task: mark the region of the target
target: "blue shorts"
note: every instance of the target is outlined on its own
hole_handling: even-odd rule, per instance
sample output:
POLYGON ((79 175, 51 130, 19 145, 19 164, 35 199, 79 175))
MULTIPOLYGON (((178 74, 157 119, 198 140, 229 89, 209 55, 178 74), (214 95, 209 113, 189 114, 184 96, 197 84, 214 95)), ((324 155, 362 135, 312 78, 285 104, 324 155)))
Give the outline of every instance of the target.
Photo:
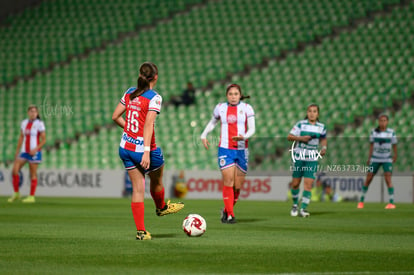
POLYGON ((120 157, 123 162, 126 169, 127 170, 138 168, 141 172, 148 173, 158 169, 162 166, 164 165, 164 160, 161 148, 157 147, 156 150, 151 151, 150 154, 150 168, 146 170, 143 169, 140 164, 141 160, 142 160, 143 152, 136 152, 124 149, 125 148, 120 147, 119 149, 119 153, 120 157))
POLYGON ((25 160, 29 162, 30 163, 41 163, 42 159, 42 156, 41 151, 37 151, 35 155, 33 155, 33 156, 28 153, 25 152, 20 154, 19 156, 20 158, 25 160))
POLYGON ((248 149, 236 150, 238 149, 227 149, 220 147, 219 146, 218 153, 218 164, 220 169, 222 170, 235 165, 242 171, 247 174, 248 166, 248 149))

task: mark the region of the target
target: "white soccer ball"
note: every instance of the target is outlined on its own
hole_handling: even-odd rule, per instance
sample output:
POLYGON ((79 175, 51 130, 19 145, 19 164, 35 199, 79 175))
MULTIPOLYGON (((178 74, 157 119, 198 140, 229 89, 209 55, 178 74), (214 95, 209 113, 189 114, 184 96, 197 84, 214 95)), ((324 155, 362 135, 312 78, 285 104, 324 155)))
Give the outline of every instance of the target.
POLYGON ((193 237, 197 237, 201 236, 205 233, 207 225, 205 219, 201 216, 197 214, 189 214, 184 220, 182 225, 183 229, 183 230, 188 236, 193 237))

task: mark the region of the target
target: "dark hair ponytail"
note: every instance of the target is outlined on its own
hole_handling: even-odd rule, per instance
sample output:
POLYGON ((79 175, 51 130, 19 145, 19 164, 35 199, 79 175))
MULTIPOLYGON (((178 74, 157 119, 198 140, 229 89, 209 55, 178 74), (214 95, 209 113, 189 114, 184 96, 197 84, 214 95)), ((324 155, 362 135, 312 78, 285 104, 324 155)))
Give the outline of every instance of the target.
POLYGON ((139 72, 140 72, 137 82, 137 87, 134 92, 130 95, 130 99, 131 101, 142 94, 146 91, 150 89, 150 82, 154 79, 157 74, 158 76, 158 70, 156 65, 147 61, 140 66, 139 72))
POLYGON ((227 95, 230 89, 234 87, 238 89, 240 93, 241 97, 240 100, 246 99, 251 97, 248 95, 243 95, 242 90, 240 85, 236 84, 233 83, 233 84, 228 85, 226 91, 226 95, 227 95))
MULTIPOLYGON (((320 108, 319 110, 319 105, 315 103, 312 103, 307 106, 307 110, 311 107, 316 107, 318 112, 318 116, 317 120, 319 123, 319 116, 320 110, 319 112, 320 108)), ((304 119, 308 119, 308 118, 307 114, 304 119)))

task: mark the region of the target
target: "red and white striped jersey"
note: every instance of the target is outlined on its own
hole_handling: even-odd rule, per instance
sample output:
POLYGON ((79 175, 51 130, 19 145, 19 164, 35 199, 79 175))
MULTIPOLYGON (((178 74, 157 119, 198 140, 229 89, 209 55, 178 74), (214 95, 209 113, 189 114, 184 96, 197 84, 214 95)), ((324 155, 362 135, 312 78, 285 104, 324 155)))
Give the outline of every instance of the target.
MULTIPOLYGON (((148 90, 139 96, 130 101, 130 95, 135 91, 135 87, 131 87, 124 94, 120 101, 126 108, 126 121, 122 138, 119 146, 128 150, 138 152, 144 152, 144 141, 143 136, 144 126, 147 114, 150 111, 154 111, 160 114, 162 98, 159 94, 152 90, 148 90)), ((151 151, 156 149, 155 136, 155 130, 154 128, 151 141, 151 151)))
POLYGON ((215 108, 213 112, 214 119, 220 120, 221 124, 221 128, 220 141, 219 147, 230 149, 244 149, 248 147, 248 141, 233 141, 232 137, 241 135, 244 136, 247 131, 247 119, 252 116, 254 116, 254 111, 251 105, 241 102, 237 105, 233 106, 227 103, 219 103, 215 108))
POLYGON ((45 126, 43 121, 38 119, 33 120, 25 119, 24 119, 21 124, 21 132, 23 135, 23 141, 21 149, 22 154, 23 153, 28 153, 37 146, 38 146, 39 142, 40 133, 45 131, 45 126))

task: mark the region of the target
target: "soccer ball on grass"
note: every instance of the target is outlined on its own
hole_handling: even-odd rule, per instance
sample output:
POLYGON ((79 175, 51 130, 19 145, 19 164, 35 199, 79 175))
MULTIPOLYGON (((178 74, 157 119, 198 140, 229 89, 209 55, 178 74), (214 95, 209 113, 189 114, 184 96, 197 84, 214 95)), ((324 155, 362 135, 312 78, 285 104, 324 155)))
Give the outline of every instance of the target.
POLYGON ((203 217, 198 214, 189 214, 184 220, 182 225, 183 229, 183 230, 188 236, 193 237, 197 237, 201 236, 205 233, 207 225, 205 220, 203 217))

